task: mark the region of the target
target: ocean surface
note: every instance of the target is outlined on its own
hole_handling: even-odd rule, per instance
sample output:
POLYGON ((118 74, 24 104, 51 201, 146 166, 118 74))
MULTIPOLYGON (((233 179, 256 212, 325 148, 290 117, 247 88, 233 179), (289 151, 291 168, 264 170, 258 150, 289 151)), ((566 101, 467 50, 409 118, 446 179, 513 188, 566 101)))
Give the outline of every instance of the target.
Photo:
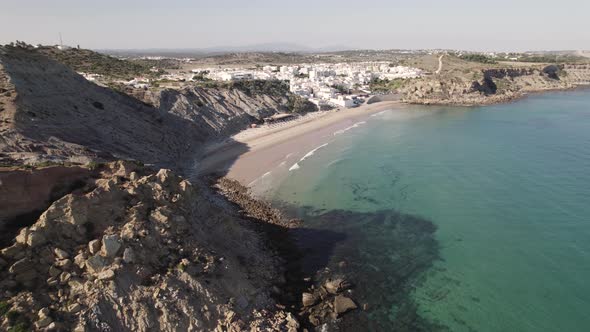
POLYGON ((590 91, 579 90, 535 95, 510 104, 471 108, 421 107, 385 111, 327 137, 295 164, 287 166, 289 173, 266 194, 275 204, 288 208, 292 214, 304 218, 306 226, 295 235, 307 256, 303 266, 310 274, 317 270, 348 274, 355 285, 352 297, 367 308, 344 317, 351 330, 396 331, 590 331, 590 91))

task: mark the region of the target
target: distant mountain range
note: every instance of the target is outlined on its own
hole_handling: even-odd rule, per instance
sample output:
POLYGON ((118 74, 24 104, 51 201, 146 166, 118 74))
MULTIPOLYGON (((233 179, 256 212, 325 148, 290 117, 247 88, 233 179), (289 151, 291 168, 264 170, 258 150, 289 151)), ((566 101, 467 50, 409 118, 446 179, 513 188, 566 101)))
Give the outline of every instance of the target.
POLYGON ((95 50, 103 53, 122 56, 135 56, 139 55, 150 56, 206 56, 230 53, 266 52, 301 53, 313 53, 341 51, 353 49, 355 47, 338 46, 334 46, 315 48, 300 45, 291 43, 265 43, 261 44, 238 46, 225 46, 202 48, 186 48, 170 49, 160 48, 138 49, 103 49, 95 50))

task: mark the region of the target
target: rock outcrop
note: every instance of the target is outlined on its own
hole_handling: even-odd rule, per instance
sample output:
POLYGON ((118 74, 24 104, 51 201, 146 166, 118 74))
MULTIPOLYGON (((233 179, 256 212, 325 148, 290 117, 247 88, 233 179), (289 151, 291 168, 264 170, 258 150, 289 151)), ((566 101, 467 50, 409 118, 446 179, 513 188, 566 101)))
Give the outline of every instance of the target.
POLYGON ((58 166, 42 168, 38 170, 24 169, 7 169, 0 172, 0 244, 7 240, 11 240, 15 231, 24 226, 30 219, 38 217, 52 202, 80 186, 84 185, 84 181, 94 175, 92 170, 81 167, 71 167, 58 166))
POLYGON ((70 331, 150 331, 154 330, 213 331, 265 330, 296 331, 299 324, 292 314, 277 309, 270 293, 284 277, 281 262, 264 244, 260 235, 249 228, 245 221, 216 205, 205 190, 173 174, 170 170, 162 169, 155 173, 129 162, 115 162, 104 166, 96 179, 88 179, 88 185, 55 201, 32 225, 22 228, 11 244, 0 251, 0 300, 6 314, 0 320, 0 329, 5 330, 18 324, 27 328, 70 331))
POLYGON ((580 84, 587 84, 590 80, 590 72, 585 65, 561 65, 559 66, 533 66, 525 68, 494 68, 482 69, 471 76, 464 73, 452 72, 429 76, 413 80, 404 85, 400 91, 403 101, 410 103, 421 104, 466 105, 484 105, 509 101, 523 96, 527 93, 533 92, 573 88, 580 84))

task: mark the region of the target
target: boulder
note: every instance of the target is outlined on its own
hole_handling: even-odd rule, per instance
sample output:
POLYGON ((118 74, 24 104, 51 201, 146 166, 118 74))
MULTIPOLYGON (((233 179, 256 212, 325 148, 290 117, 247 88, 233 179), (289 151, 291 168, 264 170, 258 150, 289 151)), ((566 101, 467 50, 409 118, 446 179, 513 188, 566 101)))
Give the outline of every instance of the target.
POLYGON ((27 258, 23 258, 14 263, 9 269, 9 272, 14 275, 14 277, 17 282, 21 282, 27 284, 31 281, 35 279, 37 275, 37 273, 35 269, 36 263, 30 259, 27 258))
POLYGON ((105 260, 102 256, 98 255, 93 255, 95 256, 91 256, 87 261, 86 259, 85 265, 90 272, 93 273, 97 273, 103 270, 106 265, 106 261, 105 260))
POLYGON ((356 304, 349 298, 345 296, 341 295, 339 295, 334 298, 333 309, 334 307, 334 312, 338 315, 340 315, 346 312, 357 308, 356 304))
POLYGON ((317 302, 318 298, 318 297, 311 293, 304 292, 302 295, 302 303, 304 307, 307 307, 312 306, 317 302))
POLYGON ((126 248, 123 253, 123 261, 126 263, 133 263, 135 260, 135 254, 132 248, 126 248))
POLYGON ((69 254, 65 251, 59 248, 55 248, 54 251, 55 254, 57 258, 61 260, 69 258, 69 254))
POLYGON ((74 262, 79 268, 83 268, 86 260, 86 257, 84 253, 80 253, 74 257, 74 262))
POLYGON ((118 235, 104 235, 102 241, 102 246, 101 253, 106 257, 115 257, 117 254, 122 245, 121 240, 120 240, 118 235))
POLYGON ((38 311, 38 319, 35 323, 35 326, 37 329, 41 329, 46 327, 50 325, 53 321, 49 316, 50 312, 48 308, 44 308, 38 311))
POLYGON ((55 265, 60 268, 66 270, 71 268, 72 264, 71 260, 69 259, 62 259, 64 260, 59 260, 55 262, 55 265))
POLYGON ((67 272, 62 272, 64 273, 60 274, 59 280, 61 284, 65 284, 70 280, 71 276, 71 274, 67 272))
POLYGON ((35 326, 37 329, 41 329, 46 327, 50 325, 53 321, 50 317, 44 317, 35 322, 35 326))
POLYGON ((76 313, 80 311, 81 309, 81 305, 78 303, 74 303, 68 307, 68 311, 71 313, 76 313))
POLYGON ((27 238, 27 243, 30 247, 34 248, 46 243, 46 239, 44 235, 38 231, 36 231, 30 233, 27 238))
POLYGON ((91 254, 93 255, 99 252, 101 248, 101 242, 98 240, 93 240, 89 242, 88 247, 91 254))
POLYGON ((113 270, 112 269, 108 269, 99 273, 97 276, 98 280, 111 280, 114 278, 115 274, 113 270))
POLYGON ((56 267, 52 265, 49 269, 49 273, 50 277, 57 277, 62 271, 56 267))
POLYGON ((286 327, 288 332, 296 332, 299 330, 300 326, 299 322, 296 319, 291 313, 287 313, 286 321, 287 321, 286 327))
POLYGON ((167 169, 160 169, 156 175, 156 176, 158 180, 161 184, 166 184, 170 178, 171 178, 172 174, 171 170, 167 169))
POLYGON ((324 286, 325 286, 326 290, 331 294, 337 294, 342 291, 348 288, 349 288, 349 283, 345 280, 341 278, 335 278, 337 279, 327 281, 324 286))
POLYGON ((169 221, 169 217, 166 212, 168 212, 164 209, 162 209, 158 208, 151 213, 149 217, 150 221, 155 222, 163 223, 167 223, 169 221))

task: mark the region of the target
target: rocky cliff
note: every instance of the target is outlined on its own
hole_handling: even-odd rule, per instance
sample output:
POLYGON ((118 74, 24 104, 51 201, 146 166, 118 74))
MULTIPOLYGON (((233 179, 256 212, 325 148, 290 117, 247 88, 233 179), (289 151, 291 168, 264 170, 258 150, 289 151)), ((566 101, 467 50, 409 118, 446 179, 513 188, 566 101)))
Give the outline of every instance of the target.
POLYGON ((490 68, 464 72, 458 71, 437 74, 410 81, 401 88, 402 100, 409 103, 426 104, 469 105, 481 105, 505 102, 532 92, 561 89, 568 89, 590 82, 590 71, 586 65, 568 65, 550 66, 533 66, 525 68, 490 68))
POLYGON ((0 330, 11 328, 66 331, 205 331, 271 330, 295 331, 299 325, 292 315, 276 308, 272 293, 284 280, 279 259, 268 249, 260 235, 249 228, 246 221, 209 199, 206 191, 164 169, 155 174, 131 162, 114 162, 99 169, 96 178, 85 181, 84 185, 55 201, 32 225, 22 228, 12 243, 0 250, 0 330))
POLYGON ((204 131, 211 135, 228 135, 247 128, 251 123, 260 122, 267 117, 282 111, 288 111, 286 106, 288 101, 287 95, 276 95, 264 94, 250 95, 239 89, 216 88, 210 89, 195 87, 188 87, 181 90, 169 89, 151 93, 149 100, 162 112, 171 113, 196 124, 204 131))

